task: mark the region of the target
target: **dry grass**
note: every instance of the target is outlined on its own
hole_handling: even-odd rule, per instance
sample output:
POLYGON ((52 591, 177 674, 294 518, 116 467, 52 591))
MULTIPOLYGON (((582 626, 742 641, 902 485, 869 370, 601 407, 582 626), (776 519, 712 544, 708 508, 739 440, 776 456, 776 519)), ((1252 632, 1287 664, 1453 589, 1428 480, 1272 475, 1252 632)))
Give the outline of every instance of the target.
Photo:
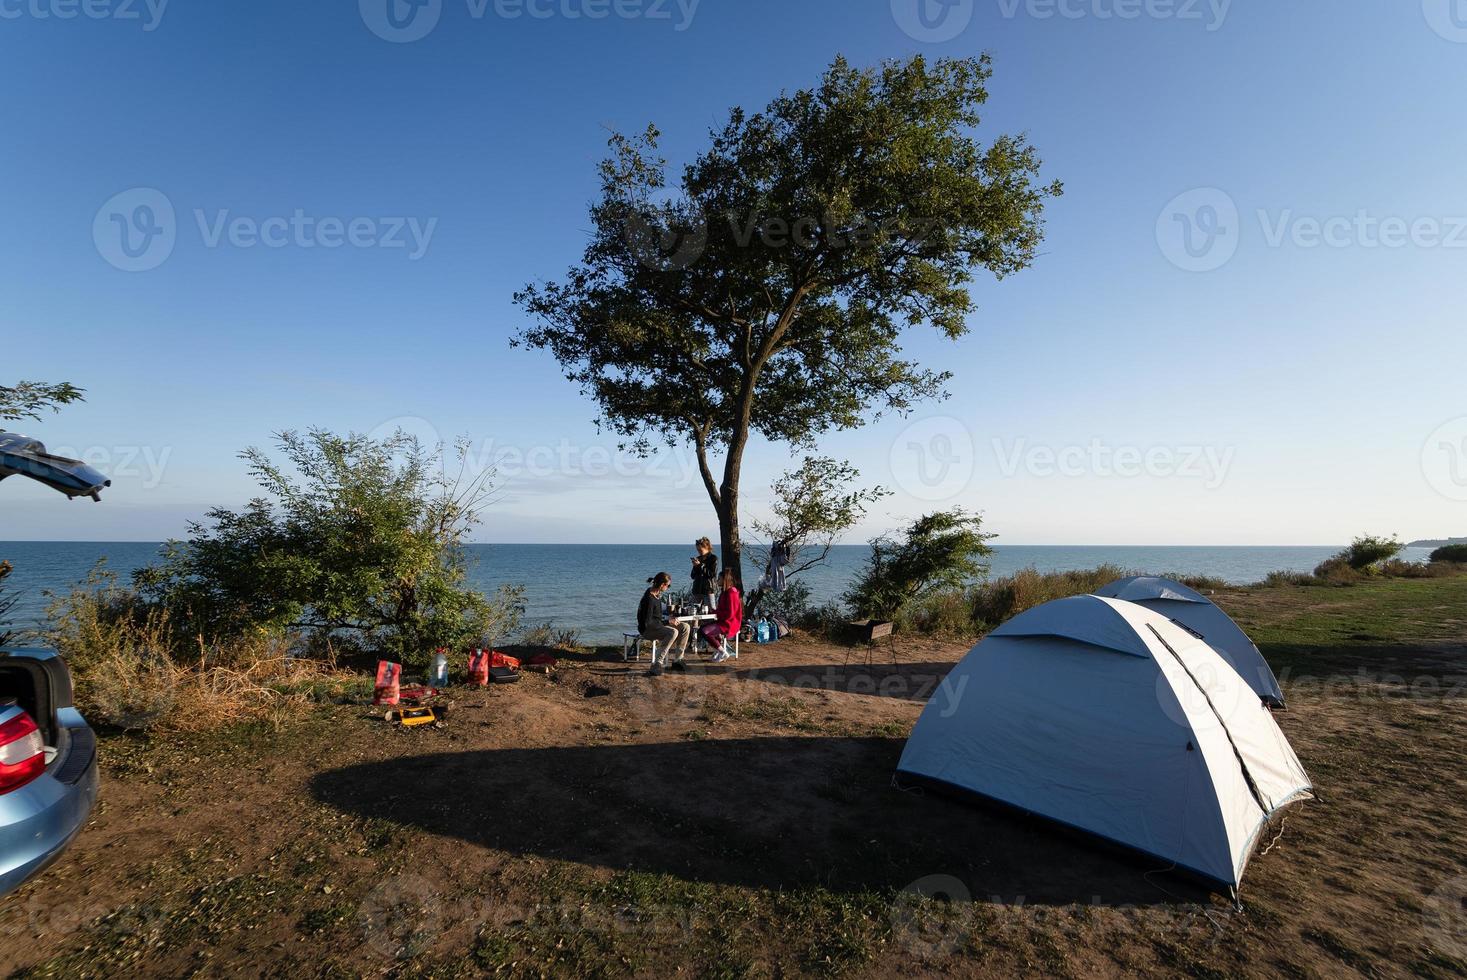
POLYGON ((144 608, 133 593, 109 581, 93 582, 56 601, 51 608, 52 627, 48 638, 71 667, 79 706, 95 722, 125 730, 200 732, 238 723, 263 722, 278 728, 323 696, 338 695, 360 682, 357 675, 339 671, 332 664, 293 656, 290 637, 265 633, 212 644, 197 636, 191 649, 176 633, 165 611, 144 608))

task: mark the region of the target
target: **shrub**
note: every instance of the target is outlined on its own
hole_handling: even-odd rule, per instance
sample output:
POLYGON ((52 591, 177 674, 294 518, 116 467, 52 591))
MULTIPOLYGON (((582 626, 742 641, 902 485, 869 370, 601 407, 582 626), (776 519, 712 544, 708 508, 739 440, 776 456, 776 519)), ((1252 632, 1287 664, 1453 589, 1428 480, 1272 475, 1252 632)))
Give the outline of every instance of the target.
POLYGON ((521 641, 521 645, 532 648, 572 651, 581 649, 580 630, 573 628, 557 628, 550 622, 527 630, 521 641))
POLYGON ((971 598, 971 626, 980 631, 986 631, 1029 609, 1055 599, 1090 593, 1130 573, 1115 565, 1103 565, 1093 569, 1044 573, 1031 566, 1012 575, 991 580, 974 589, 971 598))
POLYGON ((1173 573, 1163 573, 1160 577, 1167 578, 1203 593, 1229 588, 1231 584, 1225 580, 1216 576, 1200 575, 1189 575, 1173 573))
POLYGON ((15 633, 9 629, 12 623, 7 617, 10 611, 18 601, 19 597, 6 591, 5 580, 13 571, 12 565, 8 562, 0 561, 0 648, 8 647, 15 638, 15 633))
POLYGON ((1467 543, 1443 546, 1433 551, 1429 557, 1430 562, 1435 563, 1451 562, 1456 563, 1467 563, 1467 543))
POLYGON ((992 552, 986 543, 996 535, 982 533, 981 516, 970 514, 959 508, 920 517, 902 531, 900 539, 885 536, 870 541, 871 553, 864 570, 842 598, 861 616, 894 620, 911 605, 945 591, 960 590, 987 571, 987 558, 992 552))
POLYGON ((811 589, 805 582, 790 580, 782 592, 764 592, 757 612, 757 616, 777 616, 793 626, 804 620, 811 611, 811 589))
POLYGON ((1321 584, 1337 586, 1347 586, 1357 584, 1365 578, 1365 572, 1351 566, 1342 552, 1341 554, 1326 560, 1315 568, 1313 575, 1316 581, 1321 584))
MULTIPOLYGON (((385 440, 313 430, 304 435, 286 431, 277 437, 284 464, 253 448, 243 454, 265 495, 238 511, 217 508, 209 513, 209 524, 191 524, 188 541, 170 543, 162 563, 138 573, 136 580, 144 597, 167 612, 182 634, 229 638, 290 629, 318 640, 350 635, 407 663, 422 663, 433 648, 497 640, 517 630, 522 598, 518 590, 505 590, 494 600, 467 586, 463 540, 490 495, 486 475, 449 478, 444 472, 442 447, 425 448, 401 433, 385 440)), ((460 446, 460 464, 466 464, 466 449, 460 446)))
POLYGON ((829 601, 816 607, 812 607, 796 620, 790 622, 793 627, 830 640, 837 640, 841 638, 841 634, 850 617, 848 610, 838 602, 829 601))
POLYGON ((215 645, 198 638, 189 657, 178 652, 183 645, 166 610, 145 603, 134 590, 119 587, 114 576, 98 568, 85 585, 53 600, 47 612, 51 622, 46 639, 69 662, 80 707, 94 722, 126 730, 201 731, 239 722, 264 721, 278 726, 304 708, 313 692, 318 697, 342 691, 356 680, 353 676, 338 674, 318 662, 292 656, 289 636, 265 632, 215 645))
MULTIPOLYGON (((1321 569, 1331 565, 1341 563, 1356 571, 1369 571, 1382 562, 1394 557, 1405 547, 1398 539, 1366 535, 1358 537, 1346 548, 1321 565, 1321 569)), ((1321 573, 1317 569, 1316 576, 1321 573)))
POLYGON ((971 635, 973 631, 972 602, 968 590, 954 590, 930 595, 909 605, 897 615, 897 625, 900 629, 928 634, 943 635, 971 635))
POLYGON ((1314 585, 1317 583, 1314 577, 1308 573, 1293 571, 1276 571, 1268 574, 1262 582, 1263 586, 1276 587, 1294 587, 1314 585))

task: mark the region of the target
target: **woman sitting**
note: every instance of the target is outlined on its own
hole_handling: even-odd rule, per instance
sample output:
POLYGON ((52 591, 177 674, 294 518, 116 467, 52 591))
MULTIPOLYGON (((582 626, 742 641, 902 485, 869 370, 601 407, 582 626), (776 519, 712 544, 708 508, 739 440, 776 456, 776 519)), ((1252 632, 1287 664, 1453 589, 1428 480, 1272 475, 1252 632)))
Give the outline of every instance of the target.
POLYGON ((671 576, 663 571, 647 581, 650 587, 645 591, 640 603, 637 615, 638 629, 642 639, 655 642, 651 668, 649 672, 650 676, 660 676, 668 664, 678 665, 683 662, 692 627, 683 621, 670 625, 666 622, 662 597, 671 585, 671 576))
POLYGON ((702 634, 707 641, 717 649, 711 661, 718 663, 731 659, 733 655, 728 646, 727 639, 737 636, 742 626, 743 607, 732 569, 724 568, 718 581, 722 591, 718 602, 715 621, 703 627, 702 634))

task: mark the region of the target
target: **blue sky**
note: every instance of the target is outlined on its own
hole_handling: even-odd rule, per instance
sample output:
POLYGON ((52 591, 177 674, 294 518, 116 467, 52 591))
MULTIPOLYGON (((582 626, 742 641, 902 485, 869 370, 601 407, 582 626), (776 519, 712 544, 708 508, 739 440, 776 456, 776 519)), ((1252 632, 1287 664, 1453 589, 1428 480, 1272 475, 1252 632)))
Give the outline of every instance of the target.
MULTIPOLYGON (((895 493, 855 538, 930 508, 958 504, 980 510, 1008 543, 1334 544, 1366 530, 1414 537, 1467 533, 1467 387, 1461 383, 1467 302, 1467 3, 1443 0, 1358 4, 1140 0, 959 0, 918 20, 915 0, 435 0, 395 36, 382 1, 0 0, 0 177, 6 219, 0 227, 0 379, 70 380, 88 389, 88 402, 20 429, 99 463, 116 482, 102 504, 70 503, 36 485, 4 484, 0 539, 151 540, 177 534, 209 505, 242 503, 252 488, 235 453, 285 427, 412 431, 474 440, 477 458, 502 462, 501 496, 477 536, 487 541, 681 541, 717 528, 684 451, 647 465, 621 458, 547 355, 508 348, 521 319, 509 296, 527 281, 557 277, 580 255, 608 130, 660 125, 674 164, 692 155, 731 105, 761 106, 781 89, 810 86, 837 52, 862 65, 900 56, 993 53, 997 66, 983 132, 1027 131, 1067 193, 1049 209, 1047 245, 1035 267, 1001 283, 979 279, 971 335, 955 345, 919 329, 907 338, 912 355, 955 372, 951 399, 822 443, 895 493), (120 249, 120 230, 145 203, 162 235, 135 260, 120 249)), ((747 512, 789 457, 782 447, 755 446, 744 471, 747 512)))

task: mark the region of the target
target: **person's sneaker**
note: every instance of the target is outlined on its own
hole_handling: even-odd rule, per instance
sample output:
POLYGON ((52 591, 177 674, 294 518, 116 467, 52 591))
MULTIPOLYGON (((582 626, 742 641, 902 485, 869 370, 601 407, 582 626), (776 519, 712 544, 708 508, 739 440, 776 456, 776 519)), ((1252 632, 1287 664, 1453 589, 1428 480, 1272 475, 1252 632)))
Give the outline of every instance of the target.
POLYGON ((648 676, 655 677, 663 675, 664 671, 664 666, 660 663, 654 663, 648 671, 648 676))
POLYGON ((732 655, 725 646, 721 646, 711 659, 712 663, 722 663, 730 659, 732 655))
POLYGON ((679 671, 687 671, 687 664, 682 660, 680 659, 668 665, 670 670, 679 671))

